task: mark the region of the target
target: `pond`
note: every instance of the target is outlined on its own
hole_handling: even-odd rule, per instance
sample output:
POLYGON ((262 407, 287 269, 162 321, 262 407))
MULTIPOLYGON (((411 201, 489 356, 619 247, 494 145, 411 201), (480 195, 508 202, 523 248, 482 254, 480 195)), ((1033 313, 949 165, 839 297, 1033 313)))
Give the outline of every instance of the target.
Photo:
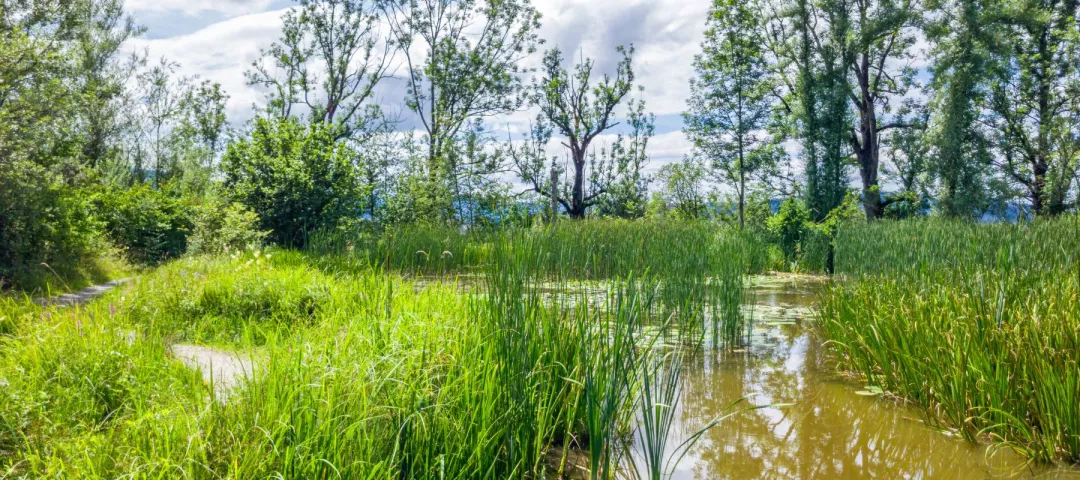
POLYGON ((815 303, 823 285, 819 280, 796 277, 753 278, 748 313, 753 315, 756 327, 749 347, 729 353, 698 355, 684 366, 683 390, 672 445, 676 445, 711 421, 730 412, 729 405, 746 396, 747 402, 735 408, 757 408, 740 412, 708 431, 680 462, 672 479, 739 479, 762 478, 833 479, 885 478, 890 479, 1080 478, 1080 471, 1047 467, 1032 467, 1012 451, 971 444, 927 426, 920 411, 890 399, 869 395, 862 386, 828 368, 828 350, 811 328, 815 303))

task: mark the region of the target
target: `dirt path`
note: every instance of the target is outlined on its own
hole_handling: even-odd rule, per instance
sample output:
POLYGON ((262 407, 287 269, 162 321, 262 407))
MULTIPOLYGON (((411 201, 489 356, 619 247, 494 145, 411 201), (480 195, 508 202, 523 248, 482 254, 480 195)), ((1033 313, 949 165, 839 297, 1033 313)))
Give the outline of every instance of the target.
POLYGON ((243 359, 239 353, 192 345, 176 344, 170 348, 172 354, 190 368, 200 370, 205 382, 213 386, 215 396, 222 401, 226 400, 229 392, 243 380, 250 377, 253 373, 254 363, 249 359, 243 359))
MULTIPOLYGON (((213 386, 215 396, 222 401, 227 400, 228 393, 244 379, 249 378, 253 374, 254 363, 249 359, 245 360, 237 353, 194 345, 176 344, 169 348, 172 355, 190 368, 200 370, 205 381, 213 386)), ((54 306, 67 307, 85 304, 120 286, 130 282, 132 278, 123 278, 87 288, 77 292, 50 297, 37 298, 32 301, 40 306, 54 306)), ((128 341, 135 342, 138 335, 134 332, 128 332, 128 341)))
POLYGON ((130 282, 132 278, 123 278, 99 285, 86 288, 78 292, 34 299, 33 302, 42 306, 60 306, 64 307, 80 305, 84 304, 98 297, 115 288, 130 282))

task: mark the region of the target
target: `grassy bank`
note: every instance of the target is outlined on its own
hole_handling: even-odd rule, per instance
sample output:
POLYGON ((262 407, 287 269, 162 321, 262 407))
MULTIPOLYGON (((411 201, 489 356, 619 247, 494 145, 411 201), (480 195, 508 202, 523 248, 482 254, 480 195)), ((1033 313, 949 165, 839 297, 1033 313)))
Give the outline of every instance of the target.
POLYGON ((836 269, 844 277, 824 296, 821 326, 839 354, 842 368, 860 373, 868 383, 924 407, 931 420, 972 440, 989 438, 1040 461, 1080 461, 1080 241, 1080 219, 1073 217, 1030 225, 982 225, 925 221, 875 224, 842 230, 837 240, 836 269))
MULTIPOLYGON (((86 306, 70 309, 45 309, 8 299, 0 306, 0 472, 14 477, 116 478, 533 478, 573 468, 570 451, 587 451, 591 478, 611 478, 622 464, 640 412, 650 412, 648 437, 661 438, 679 369, 671 345, 691 346, 739 340, 747 327, 740 317, 724 314, 741 301, 742 276, 750 265, 737 241, 712 236, 716 231, 696 226, 679 234, 702 234, 655 268, 634 266, 624 239, 645 242, 656 229, 608 234, 605 241, 576 239, 568 233, 504 232, 460 243, 454 269, 409 263, 423 238, 445 240, 445 231, 372 254, 273 252, 247 256, 190 258, 170 264, 86 306), (255 365, 255 374, 218 401, 212 386, 170 353, 175 343, 200 344, 241 353, 255 365), (414 277, 417 272, 446 274, 440 282, 414 277), (727 307, 706 307, 725 297, 727 307), (385 251, 391 251, 391 268, 386 270, 385 251), (482 273, 455 278, 454 272, 482 273)), ((672 448, 654 440, 652 458, 665 459, 672 448)))
POLYGON ((30 266, 22 266, 7 271, 7 277, 0 275, 0 297, 44 297, 77 291, 87 287, 134 275, 139 269, 123 259, 120 254, 102 245, 103 250, 94 254, 83 255, 65 262, 57 262, 52 264, 42 263, 30 266))

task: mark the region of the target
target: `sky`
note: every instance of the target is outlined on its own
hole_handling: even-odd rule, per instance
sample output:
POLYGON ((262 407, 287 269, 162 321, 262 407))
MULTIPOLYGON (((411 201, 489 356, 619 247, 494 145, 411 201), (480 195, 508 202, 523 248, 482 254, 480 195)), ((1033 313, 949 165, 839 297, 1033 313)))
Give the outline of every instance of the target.
MULTIPOLYGON (((543 15, 540 37, 546 42, 528 63, 539 66, 542 50, 557 46, 569 57, 577 58, 582 55, 596 59, 596 73, 613 73, 617 59, 615 46, 633 44, 636 49, 634 68, 638 85, 645 88, 639 95, 656 118, 656 131, 649 148, 651 160, 647 170, 653 171, 688 154, 691 146, 681 131, 683 124, 681 116, 689 93, 689 80, 693 75, 692 58, 699 51, 710 1, 706 0, 534 0, 534 4, 543 15)), ((268 47, 280 34, 282 14, 295 3, 290 0, 127 0, 127 8, 137 22, 147 27, 147 34, 131 43, 133 49, 145 50, 152 60, 163 56, 180 64, 179 73, 219 82, 230 95, 228 110, 230 121, 239 126, 253 117, 253 106, 263 103, 263 93, 245 84, 244 74, 259 57, 260 49, 268 47)), ((404 92, 401 80, 384 82, 376 101, 392 112, 401 113, 404 107, 404 92)), ((486 120, 490 128, 509 132, 524 132, 535 112, 518 113, 486 120)), ((405 78, 404 67, 393 70, 397 77, 405 78)), ((598 139, 603 144, 613 139, 609 136, 598 139)))

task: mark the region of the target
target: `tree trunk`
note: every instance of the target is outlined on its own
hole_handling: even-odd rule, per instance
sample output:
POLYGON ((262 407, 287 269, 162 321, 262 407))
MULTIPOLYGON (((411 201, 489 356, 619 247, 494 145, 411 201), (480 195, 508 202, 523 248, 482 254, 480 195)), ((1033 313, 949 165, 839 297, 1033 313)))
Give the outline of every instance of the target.
POLYGON ((862 185, 863 200, 865 213, 868 221, 874 221, 882 216, 884 207, 881 196, 879 184, 880 143, 878 135, 878 125, 875 108, 876 99, 870 85, 870 60, 868 55, 864 53, 861 59, 857 78, 860 91, 860 97, 856 105, 860 118, 858 135, 853 134, 852 139, 853 146, 859 166, 862 185))
POLYGON ((559 206, 558 197, 558 171, 553 164, 550 174, 551 178, 550 207, 551 207, 551 223, 553 226, 558 217, 558 210, 559 206))
POLYGON ((574 176, 573 187, 571 198, 571 208, 568 213, 571 218, 576 219, 584 219, 587 207, 585 203, 584 192, 584 181, 585 151, 581 149, 572 152, 574 168, 574 176))
POLYGON ((1045 198, 1046 194, 1046 176, 1048 169, 1046 162, 1040 159, 1034 159, 1032 163, 1033 180, 1031 185, 1031 197, 1033 213, 1037 216, 1041 216, 1047 213, 1045 198))
POLYGON ((738 210, 740 231, 745 228, 745 196, 746 190, 745 177, 745 173, 743 161, 743 151, 741 141, 740 144, 740 152, 739 150, 740 162, 739 174, 740 176, 738 194, 738 210))

